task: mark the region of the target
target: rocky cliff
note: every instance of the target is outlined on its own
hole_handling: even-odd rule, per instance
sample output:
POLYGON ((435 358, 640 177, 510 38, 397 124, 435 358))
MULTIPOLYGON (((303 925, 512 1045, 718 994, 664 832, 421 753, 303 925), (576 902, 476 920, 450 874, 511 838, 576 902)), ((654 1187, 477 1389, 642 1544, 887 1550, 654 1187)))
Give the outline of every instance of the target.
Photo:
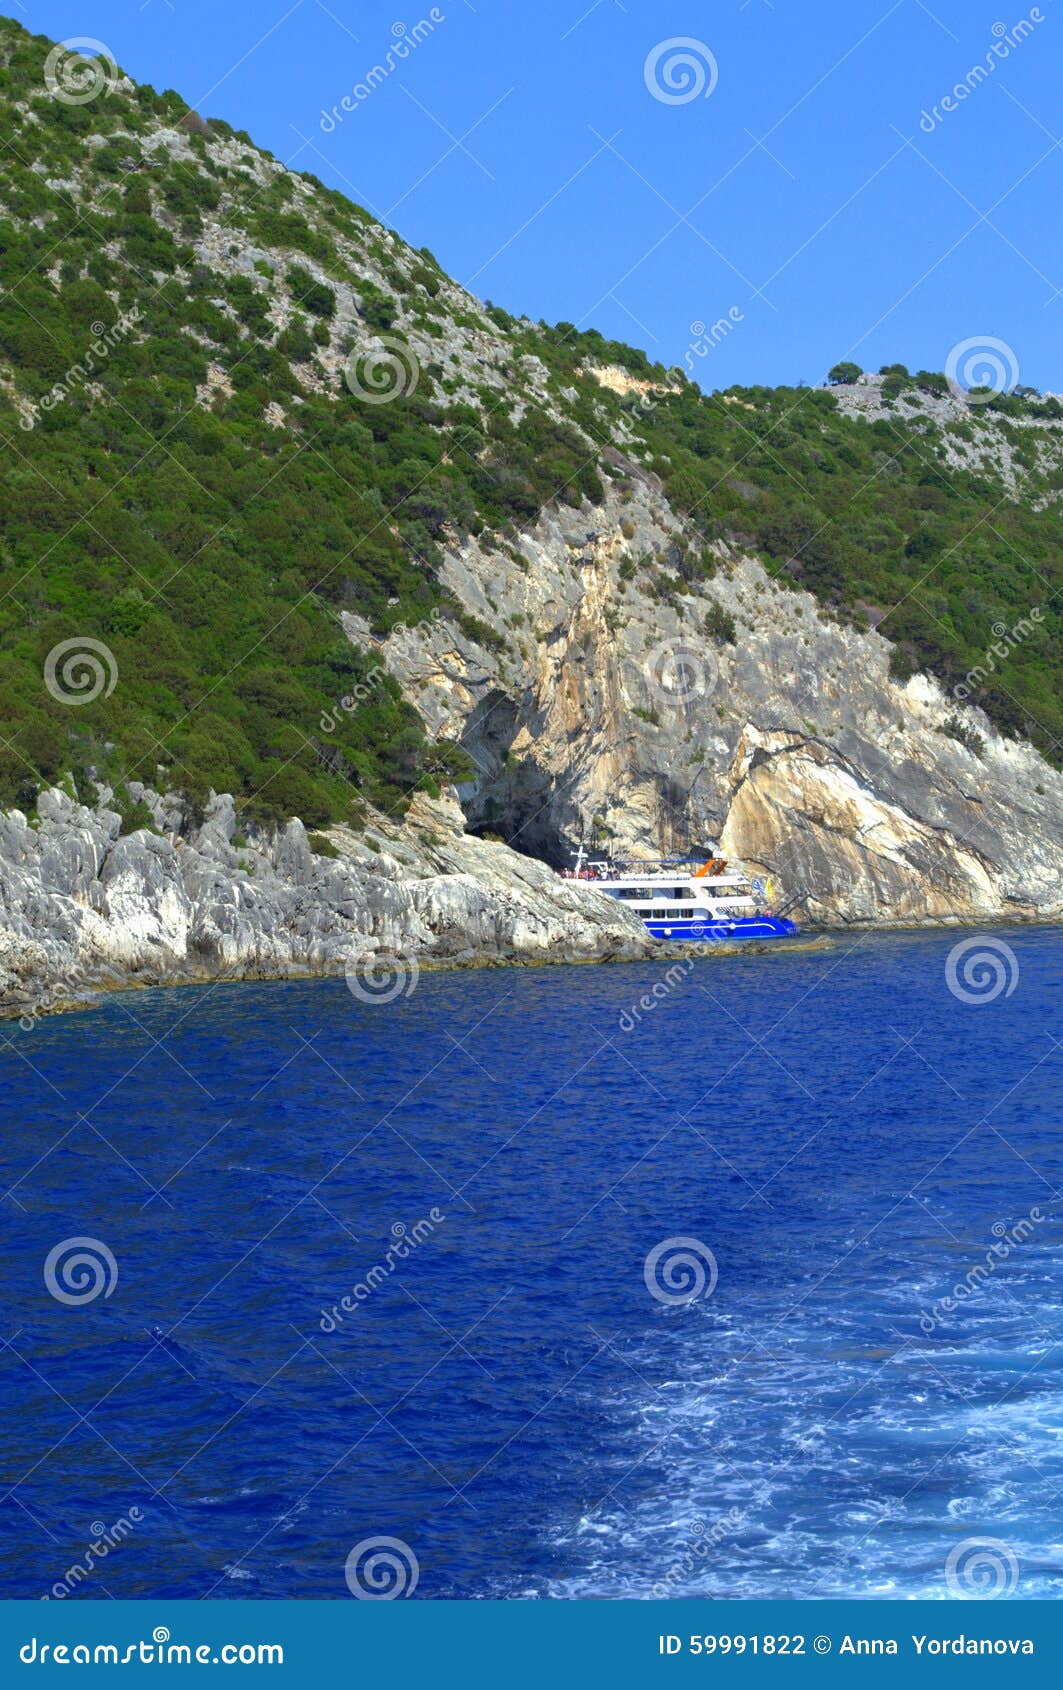
POLYGON ((436 801, 421 795, 402 822, 374 816, 365 828, 330 827, 328 856, 313 851, 301 822, 243 834, 231 797, 217 798, 197 825, 180 801, 137 787, 155 826, 124 835, 106 790, 91 810, 58 787, 41 795, 33 825, 19 812, 0 818, 0 1005, 11 1015, 64 1006, 103 984, 346 972, 354 990, 369 999, 401 992, 423 964, 648 957, 655 949, 631 914, 557 878, 578 840, 644 855, 718 839, 726 854, 774 880, 776 895, 799 899, 799 919, 822 927, 1045 919, 1063 914, 1063 778, 1028 745, 999 738, 986 719, 920 675, 903 684, 889 678, 889 642, 830 619, 810 596, 778 587, 755 559, 721 550, 712 581, 662 601, 631 578, 633 554, 667 557, 684 532, 653 477, 630 465, 599 506, 548 514, 513 547, 457 547, 445 557, 444 581, 480 637, 442 613, 376 641, 356 615, 345 618, 348 635, 399 680, 432 737, 453 736, 471 753, 476 777, 436 801))
POLYGON ((771 881, 810 926, 1051 919, 1063 913, 1059 582, 1058 505, 1063 493, 1063 403, 1001 379, 992 390, 896 365, 824 391, 754 388, 707 395, 690 379, 712 338, 691 345, 683 374, 591 330, 528 321, 477 299, 344 196, 269 156, 224 123, 0 19, 0 97, 12 142, 0 198, 0 474, 8 526, 0 570, 0 1011, 68 1002, 100 983, 340 971, 382 992, 424 963, 645 955, 653 949, 633 916, 557 879, 577 843, 647 855, 714 842, 771 881), (63 71, 92 91, 67 99, 63 71))
MULTIPOLYGON (((563 865, 575 839, 597 840, 644 854, 718 839, 728 854, 773 877, 779 891, 800 897, 806 920, 827 925, 1050 918, 1063 912, 1063 779, 1029 744, 1002 739, 983 716, 921 674, 901 683, 889 677, 890 642, 832 619, 810 595, 778 586, 755 559, 720 548, 713 580, 664 597, 649 594, 632 560, 652 555, 665 567, 685 533, 653 477, 631 466, 599 507, 548 515, 513 548, 486 550, 474 543, 448 553, 443 572, 451 590, 497 637, 479 645, 443 617, 397 632, 377 648, 433 731, 457 737, 473 756, 478 775, 460 794, 471 826, 495 830, 516 847, 563 865)), ((365 625, 348 617, 350 637, 372 647, 365 625)))
POLYGON ((178 803, 145 791, 157 828, 121 835, 121 818, 102 801, 91 810, 57 788, 41 795, 33 826, 20 812, 0 817, 0 1013, 23 1019, 82 1003, 100 988, 223 979, 345 974, 354 996, 373 1003, 413 990, 421 966, 512 961, 586 960, 649 955, 653 945, 630 912, 560 880, 544 865, 465 833, 461 811, 453 801, 419 799, 401 828, 376 818, 356 835, 341 827, 333 830, 332 856, 313 851, 300 821, 249 837, 239 832, 231 798, 218 798, 197 826, 178 803))

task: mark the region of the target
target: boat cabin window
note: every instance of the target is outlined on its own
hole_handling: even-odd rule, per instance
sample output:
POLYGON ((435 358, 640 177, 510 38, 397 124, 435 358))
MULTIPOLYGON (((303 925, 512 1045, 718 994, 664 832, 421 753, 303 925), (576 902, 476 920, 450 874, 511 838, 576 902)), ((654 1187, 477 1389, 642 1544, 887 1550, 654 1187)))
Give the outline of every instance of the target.
POLYGON ((691 897, 687 886, 664 886, 656 884, 639 887, 618 887, 613 891, 613 895, 624 900, 640 900, 644 901, 661 900, 678 900, 691 897))

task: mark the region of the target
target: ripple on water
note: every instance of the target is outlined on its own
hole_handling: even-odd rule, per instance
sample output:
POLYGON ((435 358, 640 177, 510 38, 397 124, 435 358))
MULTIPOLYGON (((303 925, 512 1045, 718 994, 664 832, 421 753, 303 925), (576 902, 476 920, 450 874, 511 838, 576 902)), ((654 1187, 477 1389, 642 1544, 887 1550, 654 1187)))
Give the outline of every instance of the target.
POLYGON ((93 1525, 141 1508, 144 1525, 107 1560, 107 1589, 116 1596, 348 1596, 343 1567, 354 1543, 379 1534, 408 1541, 420 1564, 418 1595, 947 1596, 945 1558, 969 1537, 1000 1537, 1019 1563, 1015 1596, 1059 1595, 1063 1324, 1056 1192, 1063 1184, 1051 1012, 1061 983, 1053 932, 1023 928, 1008 935, 1021 960, 1017 993, 973 1010, 944 987, 948 935, 888 935, 828 954, 704 960, 630 1033, 619 1018, 658 977, 652 965, 423 976, 414 995, 384 1009, 355 1002, 341 980, 137 994, 133 1023, 124 998, 40 1026, 6 1075, 10 1119, 0 1151, 20 1201, 2 1238, 5 1329, 21 1335, 0 1360, 22 1412, 11 1418, 2 1461, 25 1509, 6 1504, 0 1562, 9 1595, 40 1596, 83 1546, 93 1525), (120 1264, 115 1294, 73 1312, 45 1294, 41 1263, 60 1239, 100 1237, 120 1264), (648 1252, 675 1237, 700 1239, 718 1264, 712 1296, 687 1306, 662 1306, 642 1277, 648 1252), (1037 1231, 950 1310, 939 1307, 997 1239, 1039 1204, 1037 1231), (435 1209, 444 1218, 396 1267, 388 1248, 435 1209), (371 1291, 323 1331, 321 1316, 374 1274, 371 1291))

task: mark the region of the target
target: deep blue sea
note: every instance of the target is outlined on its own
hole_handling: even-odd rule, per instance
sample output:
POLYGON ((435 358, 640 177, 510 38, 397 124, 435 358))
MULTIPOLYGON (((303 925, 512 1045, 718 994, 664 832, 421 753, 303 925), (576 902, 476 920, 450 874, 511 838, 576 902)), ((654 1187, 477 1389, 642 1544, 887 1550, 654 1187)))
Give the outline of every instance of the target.
POLYGON ((222 985, 115 995, 90 1012, 0 1028, 4 1073, 2 1573, 7 1596, 348 1597, 348 1578, 416 1581, 414 1597, 949 1596, 957 1579, 1002 1584, 1016 1598, 1063 1595, 1063 1280, 1060 1273, 1060 930, 999 931, 980 985, 946 977, 961 932, 835 938, 825 949, 652 964, 422 974, 410 996, 367 1004, 340 981, 222 985))

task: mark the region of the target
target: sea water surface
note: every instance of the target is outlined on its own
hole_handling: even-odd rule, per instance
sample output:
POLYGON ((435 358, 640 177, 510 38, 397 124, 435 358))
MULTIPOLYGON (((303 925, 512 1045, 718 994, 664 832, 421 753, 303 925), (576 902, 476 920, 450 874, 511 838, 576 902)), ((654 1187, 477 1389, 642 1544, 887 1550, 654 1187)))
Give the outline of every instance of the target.
POLYGON ((9 1596, 348 1597, 348 1578, 398 1578, 416 1598, 701 1595, 720 1597, 932 1596, 999 1588, 1019 1599, 1063 1593, 1063 1284, 1060 1277, 1060 932, 1031 927, 981 937, 995 961, 967 1002, 946 977, 959 932, 836 939, 827 949, 650 964, 425 974, 393 1002, 362 1002, 342 981, 239 984, 115 995, 91 1012, 4 1028, 2 1566, 9 1596), (397 1539, 369 1574, 348 1562, 358 1544, 397 1539), (89 1239, 99 1268, 71 1262, 89 1239))

